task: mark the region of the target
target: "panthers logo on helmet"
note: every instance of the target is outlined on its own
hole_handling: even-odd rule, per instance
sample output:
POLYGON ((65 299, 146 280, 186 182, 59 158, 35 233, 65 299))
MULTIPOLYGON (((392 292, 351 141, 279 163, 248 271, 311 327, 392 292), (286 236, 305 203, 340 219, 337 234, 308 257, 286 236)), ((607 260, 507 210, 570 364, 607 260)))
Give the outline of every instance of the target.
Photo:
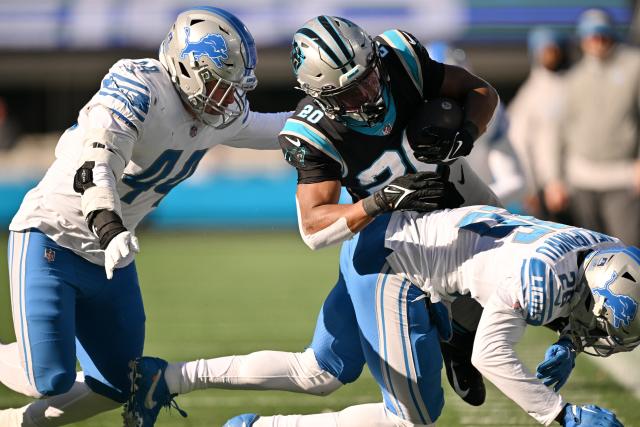
POLYGON ((219 34, 207 34, 197 41, 193 42, 189 40, 190 31, 190 27, 185 27, 186 41, 185 47, 180 54, 180 59, 184 59, 189 54, 193 53, 195 60, 199 60, 200 57, 205 56, 209 57, 216 67, 221 68, 223 65, 222 60, 228 59, 228 49, 224 38, 219 34))
POLYGON ((593 294, 597 295, 604 299, 604 306, 610 310, 613 316, 614 327, 618 328, 623 325, 628 327, 638 312, 638 303, 632 298, 626 295, 615 294, 610 288, 611 285, 618 276, 617 272, 613 272, 612 276, 604 285, 604 287, 593 289, 593 294))
POLYGON ((294 72, 297 76, 299 69, 302 65, 304 61, 305 57, 297 42, 294 42, 293 45, 291 55, 291 60, 294 72))

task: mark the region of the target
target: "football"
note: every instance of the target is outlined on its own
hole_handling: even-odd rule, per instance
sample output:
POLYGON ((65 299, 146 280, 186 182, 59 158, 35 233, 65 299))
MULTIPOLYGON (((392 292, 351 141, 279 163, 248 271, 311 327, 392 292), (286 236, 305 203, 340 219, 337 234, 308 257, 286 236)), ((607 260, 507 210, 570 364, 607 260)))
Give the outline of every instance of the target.
POLYGON ((452 134, 461 127, 463 119, 463 109, 455 100, 447 98, 434 98, 424 102, 413 115, 408 124, 406 130, 406 135, 411 147, 434 143, 433 139, 444 136, 448 130, 452 134), (426 132, 423 130, 431 128, 432 132, 426 132))

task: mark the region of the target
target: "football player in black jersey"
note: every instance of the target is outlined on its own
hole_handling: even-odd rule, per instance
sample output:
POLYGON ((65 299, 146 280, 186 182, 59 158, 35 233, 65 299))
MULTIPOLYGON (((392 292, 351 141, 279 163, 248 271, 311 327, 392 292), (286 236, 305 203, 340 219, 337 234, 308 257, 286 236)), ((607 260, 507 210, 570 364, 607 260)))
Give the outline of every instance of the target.
MULTIPOLYGON (((428 210, 478 204, 501 205, 494 194, 470 168, 463 157, 470 152, 474 141, 486 129, 498 102, 497 93, 487 82, 459 67, 442 64, 431 59, 425 47, 410 34, 400 30, 389 30, 372 39, 363 29, 347 19, 328 16, 318 16, 304 24, 294 35, 291 56, 292 65, 301 89, 307 94, 281 132, 279 138, 285 159, 298 170, 297 202, 300 232, 305 243, 314 249, 345 241, 365 226, 378 214, 397 209, 428 210), (453 138, 439 140, 436 146, 422 146, 416 151, 410 147, 404 131, 413 114, 426 100, 437 97, 454 98, 464 107, 465 116, 462 125, 453 138), (354 204, 337 204, 343 185, 352 196, 354 204)), ((455 331, 452 341, 442 345, 448 378, 454 390, 468 403, 478 406, 484 402, 485 391, 481 376, 470 363, 470 354, 476 327, 482 308, 471 299, 461 298, 452 307, 455 331)))
MULTIPOLYGON (((280 141, 286 160, 298 170, 297 198, 301 233, 304 240, 313 250, 345 240, 361 229, 378 213, 398 209, 429 210, 450 206, 456 202, 443 191, 434 165, 420 162, 416 158, 434 163, 451 161, 469 153, 475 140, 486 128, 498 101, 497 93, 488 83, 461 68, 442 64, 432 60, 424 46, 409 33, 398 30, 389 30, 373 39, 361 28, 349 20, 328 16, 320 16, 309 21, 294 34, 291 59, 300 88, 307 94, 281 132, 280 141), (414 111, 428 98, 449 97, 459 101, 464 106, 465 120, 454 138, 442 141, 435 147, 425 147, 423 152, 414 152, 403 139, 404 130, 414 111), (345 186, 354 199, 354 204, 338 204, 341 186, 345 186)), ((485 203, 494 205, 498 203, 491 191, 467 168, 464 182, 456 186, 467 204, 485 203)))

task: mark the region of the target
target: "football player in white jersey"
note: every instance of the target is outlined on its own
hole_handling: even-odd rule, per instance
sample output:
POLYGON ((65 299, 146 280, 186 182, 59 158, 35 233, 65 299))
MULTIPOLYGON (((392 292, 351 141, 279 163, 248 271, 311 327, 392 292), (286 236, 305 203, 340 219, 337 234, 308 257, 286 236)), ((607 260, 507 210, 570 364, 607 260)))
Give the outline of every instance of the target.
POLYGON ((56 426, 68 424, 121 405, 130 396, 129 362, 142 354, 145 316, 133 256, 140 250, 134 230, 141 220, 154 209, 174 186, 191 176, 207 150, 218 144, 259 149, 278 149, 277 135, 291 113, 260 114, 250 111, 246 93, 256 87, 256 48, 251 34, 237 17, 219 8, 199 7, 181 12, 159 49, 159 59, 120 60, 111 67, 93 98, 80 111, 77 123, 63 134, 56 148, 56 159, 38 185, 28 193, 10 226, 9 257, 11 297, 16 343, 0 346, 0 381, 13 390, 40 400, 19 409, 0 410, 0 426, 56 426), (76 360, 80 361, 83 371, 76 379, 76 360))
POLYGON ((470 295, 484 307, 474 342, 472 361, 482 374, 541 424, 549 425, 556 421, 564 427, 591 425, 618 427, 623 426, 612 412, 593 405, 568 404, 558 392, 571 373, 577 353, 584 352, 601 356, 634 349, 640 341, 640 249, 624 246, 618 239, 588 230, 511 214, 503 209, 487 206, 475 206, 426 214, 402 212, 381 216, 342 247, 339 279, 322 307, 311 346, 302 353, 263 351, 246 355, 168 364, 164 376, 156 382, 169 394, 184 393, 203 388, 270 389, 325 395, 339 388, 347 378, 357 377, 366 363, 381 388, 384 402, 352 406, 336 413, 278 416, 241 415, 228 420, 226 427, 296 426, 301 427, 356 426, 433 426, 444 404, 440 378, 442 363, 438 340, 451 334, 446 306, 462 295, 470 295), (559 340, 549 348, 535 375, 529 372, 513 350, 527 326, 552 325, 561 332, 559 340))

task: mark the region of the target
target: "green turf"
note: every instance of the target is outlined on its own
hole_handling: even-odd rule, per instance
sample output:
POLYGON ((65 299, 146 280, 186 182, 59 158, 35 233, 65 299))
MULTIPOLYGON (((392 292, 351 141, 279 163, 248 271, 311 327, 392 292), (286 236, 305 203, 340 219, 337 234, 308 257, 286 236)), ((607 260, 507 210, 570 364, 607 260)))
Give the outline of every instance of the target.
MULTIPOLYGON (((146 354, 159 356, 173 361, 250 352, 259 349, 302 350, 309 342, 321 302, 334 283, 337 272, 337 248, 313 252, 307 249, 294 232, 155 234, 142 234, 138 266, 147 312, 147 335, 146 354)), ((183 421, 177 413, 161 414, 157 426, 220 426, 228 417, 242 412, 275 413, 306 413, 340 409, 352 404, 380 401, 378 388, 367 372, 362 378, 327 397, 304 396, 290 393, 213 390, 195 392, 179 398, 180 404, 190 415, 183 421)), ((577 402, 593 402, 614 409, 627 426, 640 425, 640 403, 609 379, 607 375, 588 362, 588 356, 580 356, 569 385, 564 390, 566 399, 577 402)), ((488 400, 482 408, 471 408, 464 404, 446 387, 446 407, 438 423, 442 426, 482 426, 537 425, 532 419, 491 386, 488 391, 488 400)), ((530 367, 536 365, 553 339, 552 334, 541 328, 530 328, 519 351, 530 367)), ((0 275, 3 284, 0 296, 0 340, 5 342, 13 336, 9 310, 6 264, 1 262, 0 275)), ((76 426, 103 427, 120 425, 119 412, 113 411, 76 426)), ((0 387, 0 408, 23 404, 29 400, 0 387)))

